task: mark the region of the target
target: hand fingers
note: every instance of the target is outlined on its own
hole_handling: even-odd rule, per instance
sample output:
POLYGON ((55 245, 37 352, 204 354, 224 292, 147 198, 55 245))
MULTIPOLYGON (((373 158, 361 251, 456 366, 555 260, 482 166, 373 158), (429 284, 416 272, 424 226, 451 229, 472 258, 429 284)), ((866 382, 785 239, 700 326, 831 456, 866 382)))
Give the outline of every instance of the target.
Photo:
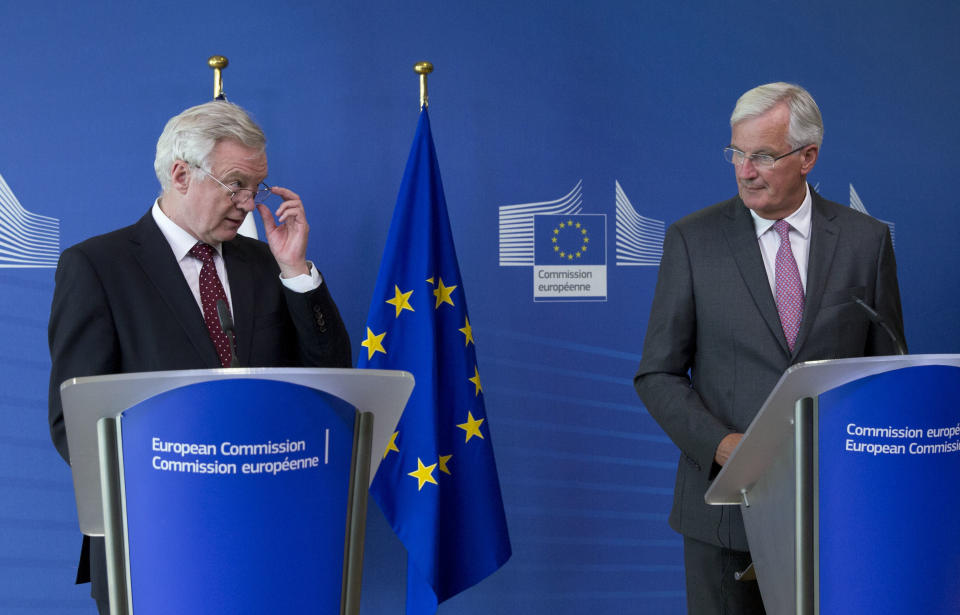
POLYGON ((302 202, 296 193, 288 189, 274 185, 271 190, 275 194, 283 198, 284 200, 274 213, 278 220, 282 224, 291 221, 299 220, 305 223, 305 210, 302 202))
POLYGON ((300 198, 298 194, 289 189, 278 186, 274 186, 271 188, 271 192, 281 197, 285 200, 299 200, 300 198))
POLYGON ((280 223, 297 222, 306 222, 304 207, 300 201, 286 201, 278 208, 275 214, 280 223))

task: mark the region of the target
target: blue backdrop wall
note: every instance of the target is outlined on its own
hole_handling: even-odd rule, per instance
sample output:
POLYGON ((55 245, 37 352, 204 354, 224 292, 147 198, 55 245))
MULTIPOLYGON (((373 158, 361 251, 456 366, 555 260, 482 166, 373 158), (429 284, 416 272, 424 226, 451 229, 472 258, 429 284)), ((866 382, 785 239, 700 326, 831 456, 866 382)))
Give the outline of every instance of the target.
MULTIPOLYGON (((954 2, 768 2, 573 2, 564 0, 472 3, 212 0, 201 4, 181 1, 0 3, 0 177, 0 457, 0 612, 15 614, 93 612, 86 588, 71 585, 79 543, 70 474, 48 440, 46 328, 56 256, 64 247, 139 219, 159 191, 151 166, 156 139, 169 116, 212 97, 208 55, 226 55, 226 94, 252 112, 268 133, 269 179, 301 193, 312 225, 310 256, 319 264, 347 322, 358 354, 380 257, 419 108, 413 62, 427 59, 438 67, 430 80, 432 123, 467 294, 514 551, 513 559, 491 578, 441 607, 441 613, 684 613, 681 540, 666 527, 677 451, 637 401, 632 386, 655 282, 658 242, 665 224, 735 193, 732 169, 720 156, 729 139, 728 116, 739 93, 762 82, 795 81, 812 91, 825 117, 826 138, 811 180, 825 197, 866 210, 894 228, 908 338, 912 352, 959 352, 956 195, 960 5, 954 2), (533 236, 508 233, 542 207, 509 207, 557 200, 574 212, 605 215, 605 292, 591 301, 534 301, 533 236), (40 227, 29 263, 7 253, 16 240, 17 202, 40 227)), ((396 613, 404 592, 404 554, 374 505, 370 508, 363 613, 396 613)))

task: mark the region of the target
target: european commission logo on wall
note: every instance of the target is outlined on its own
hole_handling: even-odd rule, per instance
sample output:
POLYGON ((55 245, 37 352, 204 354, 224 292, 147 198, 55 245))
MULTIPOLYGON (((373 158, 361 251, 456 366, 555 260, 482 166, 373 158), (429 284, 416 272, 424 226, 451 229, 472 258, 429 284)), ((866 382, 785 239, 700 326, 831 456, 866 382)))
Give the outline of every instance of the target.
POLYGON ((535 301, 566 300, 606 300, 607 290, 605 234, 606 216, 602 214, 578 214, 574 215, 536 214, 534 220, 535 256, 533 270, 533 295, 535 301))
POLYGON ((24 209, 2 176, 0 174, 0 268, 56 268, 59 256, 60 231, 58 219, 32 213, 24 209))
POLYGON ((659 266, 662 255, 665 232, 665 222, 640 215, 629 200, 618 181, 615 182, 616 224, 616 266, 659 266))
MULTIPOLYGON (((568 194, 556 200, 503 206, 499 210, 500 266, 531 267, 533 276, 533 301, 605 301, 607 297, 607 267, 606 214, 583 214, 582 179, 568 194)), ((662 253, 665 223, 638 215, 619 184, 615 181, 616 227, 616 266, 658 266, 662 253)))

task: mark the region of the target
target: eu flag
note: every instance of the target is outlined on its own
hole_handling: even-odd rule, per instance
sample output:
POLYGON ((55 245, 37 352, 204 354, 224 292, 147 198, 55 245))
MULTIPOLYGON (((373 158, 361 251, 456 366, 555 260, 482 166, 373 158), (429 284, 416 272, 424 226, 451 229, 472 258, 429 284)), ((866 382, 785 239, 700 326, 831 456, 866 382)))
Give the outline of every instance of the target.
POLYGON ((415 376, 416 385, 371 486, 371 493, 408 551, 407 615, 434 614, 438 604, 484 579, 512 555, 470 323, 426 107, 420 113, 417 129, 399 192, 368 318, 358 367, 407 370, 415 376))

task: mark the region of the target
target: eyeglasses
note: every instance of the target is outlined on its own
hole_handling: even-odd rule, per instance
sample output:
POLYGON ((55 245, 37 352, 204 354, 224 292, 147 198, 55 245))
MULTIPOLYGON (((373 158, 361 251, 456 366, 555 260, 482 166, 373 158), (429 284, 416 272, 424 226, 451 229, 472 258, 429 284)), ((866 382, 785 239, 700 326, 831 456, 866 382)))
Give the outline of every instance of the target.
POLYGON ((207 176, 216 182, 229 192, 231 200, 235 205, 245 205, 252 201, 256 203, 262 203, 269 196, 273 194, 269 185, 261 182, 260 186, 257 190, 242 188, 232 188, 228 186, 201 167, 197 165, 192 165, 207 176))
POLYGON ((754 154, 748 155, 744 152, 732 147, 728 147, 723 150, 725 160, 737 166, 742 165, 746 159, 750 160, 754 167, 762 169, 770 169, 774 168, 777 161, 800 151, 812 144, 808 144, 797 148, 780 156, 774 156, 767 154, 754 154))

